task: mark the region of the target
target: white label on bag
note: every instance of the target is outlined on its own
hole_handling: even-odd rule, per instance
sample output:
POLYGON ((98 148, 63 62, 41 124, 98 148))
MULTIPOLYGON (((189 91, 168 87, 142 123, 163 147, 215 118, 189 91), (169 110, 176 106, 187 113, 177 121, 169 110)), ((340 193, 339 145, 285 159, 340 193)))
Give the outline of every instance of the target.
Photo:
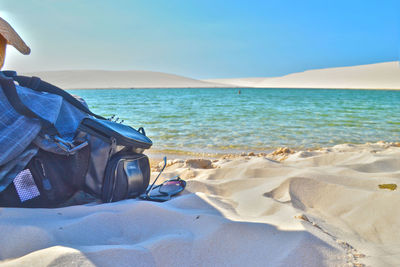
POLYGON ((34 198, 40 195, 40 193, 34 181, 34 179, 29 169, 24 169, 26 170, 21 171, 15 178, 13 182, 21 202, 25 202, 26 201, 34 198))

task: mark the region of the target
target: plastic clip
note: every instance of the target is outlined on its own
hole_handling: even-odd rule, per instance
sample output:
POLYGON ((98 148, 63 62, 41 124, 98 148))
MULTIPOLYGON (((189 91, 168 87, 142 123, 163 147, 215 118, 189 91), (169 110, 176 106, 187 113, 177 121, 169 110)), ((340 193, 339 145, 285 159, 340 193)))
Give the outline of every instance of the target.
POLYGON ((44 138, 52 140, 56 145, 69 155, 74 154, 79 150, 87 146, 88 144, 88 142, 86 141, 78 145, 75 145, 71 142, 67 141, 62 138, 58 136, 49 137, 47 134, 44 138))

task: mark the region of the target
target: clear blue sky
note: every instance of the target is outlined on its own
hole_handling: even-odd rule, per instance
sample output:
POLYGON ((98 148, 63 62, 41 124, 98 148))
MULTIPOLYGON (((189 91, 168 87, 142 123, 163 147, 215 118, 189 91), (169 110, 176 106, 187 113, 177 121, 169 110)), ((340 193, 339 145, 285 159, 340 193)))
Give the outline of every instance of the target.
POLYGON ((231 1, 223 0, 139 0, 0 0, 0 15, 10 22, 32 49, 31 56, 20 56, 14 48, 9 48, 5 67, 23 71, 76 69, 148 70, 172 73, 197 78, 278 76, 309 69, 355 65, 398 60, 400 43, 400 0, 394 0, 297 0, 231 1))

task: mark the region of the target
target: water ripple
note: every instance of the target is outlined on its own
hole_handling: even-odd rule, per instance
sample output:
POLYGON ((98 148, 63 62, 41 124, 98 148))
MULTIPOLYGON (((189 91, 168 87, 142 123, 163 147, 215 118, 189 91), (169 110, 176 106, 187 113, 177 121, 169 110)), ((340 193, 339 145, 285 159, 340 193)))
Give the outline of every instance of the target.
POLYGON ((160 150, 190 150, 200 152, 222 152, 228 150, 268 150, 281 146, 287 146, 295 148, 302 148, 328 146, 344 142, 357 143, 373 142, 381 140, 392 141, 400 141, 400 91, 350 90, 267 89, 241 89, 241 95, 236 94, 238 89, 148 89, 114 90, 81 90, 72 92, 83 97, 94 112, 107 117, 115 114, 130 125, 136 128, 143 126, 154 143, 154 148, 160 150))

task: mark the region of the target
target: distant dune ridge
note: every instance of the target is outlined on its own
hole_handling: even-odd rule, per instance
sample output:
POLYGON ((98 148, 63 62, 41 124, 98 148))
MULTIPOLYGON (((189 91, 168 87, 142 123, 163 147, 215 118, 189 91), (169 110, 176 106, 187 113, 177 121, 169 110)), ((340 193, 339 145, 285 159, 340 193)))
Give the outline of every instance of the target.
POLYGON ((25 73, 26 75, 37 76, 64 89, 83 89, 126 88, 200 88, 243 87, 266 88, 324 88, 347 89, 400 89, 400 72, 399 61, 388 62, 356 66, 311 70, 287 75, 280 77, 265 78, 261 77, 257 78, 241 78, 198 80, 181 76, 159 72, 143 71, 114 71, 92 70, 56 71, 25 73))
POLYGON ((23 75, 33 76, 37 76, 46 81, 56 85, 64 89, 102 89, 125 88, 199 88, 222 87, 227 87, 224 85, 188 78, 181 76, 159 72, 145 71, 115 71, 93 70, 71 70, 69 71, 53 71, 26 73, 23 75))
POLYGON ((310 70, 304 72, 294 73, 280 77, 266 78, 245 78, 223 79, 214 79, 205 81, 245 87, 274 88, 325 88, 348 89, 400 89, 400 72, 399 61, 389 62, 356 66, 310 70))

